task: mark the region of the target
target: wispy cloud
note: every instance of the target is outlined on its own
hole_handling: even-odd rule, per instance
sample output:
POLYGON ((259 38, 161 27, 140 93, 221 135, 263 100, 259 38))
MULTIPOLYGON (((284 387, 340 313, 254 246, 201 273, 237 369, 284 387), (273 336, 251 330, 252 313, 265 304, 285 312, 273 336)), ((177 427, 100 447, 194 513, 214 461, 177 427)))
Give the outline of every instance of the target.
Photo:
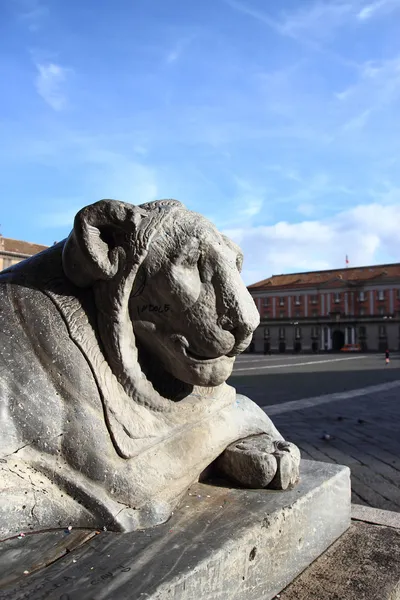
POLYGON ((52 229, 56 229, 65 228, 72 229, 75 215, 82 207, 85 203, 83 199, 79 200, 75 199, 57 199, 58 203, 70 206, 70 209, 46 213, 42 215, 38 218, 38 222, 41 227, 52 229))
POLYGON ((111 150, 104 144, 104 140, 94 137, 76 135, 64 140, 62 147, 55 144, 54 150, 58 155, 57 162, 64 160, 70 171, 75 174, 77 166, 81 165, 85 166, 83 175, 80 179, 80 189, 81 193, 80 197, 66 199, 62 196, 52 198, 52 209, 41 213, 37 220, 39 227, 59 229, 72 227, 73 218, 77 211, 85 205, 103 198, 117 199, 135 204, 139 204, 156 199, 160 193, 155 169, 138 161, 133 150, 132 155, 111 150))
POLYGON ((280 23, 266 13, 250 6, 238 0, 222 0, 230 7, 235 10, 253 18, 275 30, 278 34, 285 34, 280 23))
POLYGON ((344 132, 353 130, 362 129, 367 123, 369 118, 372 113, 372 107, 364 110, 357 115, 353 117, 349 120, 345 122, 345 124, 341 127, 344 132))
POLYGON ((368 21, 375 16, 382 14, 386 14, 400 8, 400 4, 399 0, 378 0, 363 7, 357 14, 357 18, 361 21, 368 21))
POLYGON ((170 64, 174 63, 180 59, 188 45, 192 42, 194 36, 188 36, 184 37, 177 41, 173 48, 167 53, 166 60, 166 64, 170 64))
POLYGON ((71 69, 66 68, 54 63, 48 63, 46 64, 36 63, 37 73, 35 80, 36 89, 38 93, 48 105, 55 110, 58 111, 65 109, 68 103, 65 93, 64 84, 66 83, 68 76, 72 73, 71 69))
POLYGON ((354 11, 352 4, 348 2, 316 2, 312 4, 306 4, 299 9, 286 14, 282 26, 282 31, 288 35, 294 37, 301 35, 311 35, 316 38, 326 39, 339 27, 343 26, 354 11))
POLYGON ((374 116, 400 99, 400 57, 396 57, 379 61, 367 61, 359 67, 357 80, 347 88, 334 95, 346 111, 350 110, 352 114, 347 114, 346 118, 338 132, 347 132, 363 129, 374 116))
POLYGON ((345 23, 350 14, 354 12, 354 7, 346 2, 316 2, 286 13, 281 12, 278 18, 274 18, 269 14, 239 0, 222 0, 231 8, 252 18, 274 30, 279 35, 292 39, 312 51, 316 51, 348 67, 357 67, 356 63, 322 44, 325 40, 330 38, 334 31, 345 23))
POLYGON ((39 31, 49 14, 49 7, 39 0, 14 0, 18 17, 26 23, 29 30, 34 33, 39 31))
POLYGON ((275 173, 281 176, 286 179, 297 182, 301 182, 303 181, 297 170, 288 166, 275 164, 273 165, 268 165, 267 168, 268 171, 275 173))

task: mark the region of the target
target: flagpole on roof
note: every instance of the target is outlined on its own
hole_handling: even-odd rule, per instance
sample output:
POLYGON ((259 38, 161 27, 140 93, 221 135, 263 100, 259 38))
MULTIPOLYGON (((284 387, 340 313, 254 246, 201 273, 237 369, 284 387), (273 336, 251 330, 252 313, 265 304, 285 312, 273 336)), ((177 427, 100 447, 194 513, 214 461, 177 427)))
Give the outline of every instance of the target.
POLYGON ((346 268, 348 268, 349 262, 348 255, 346 255, 345 260, 346 268))

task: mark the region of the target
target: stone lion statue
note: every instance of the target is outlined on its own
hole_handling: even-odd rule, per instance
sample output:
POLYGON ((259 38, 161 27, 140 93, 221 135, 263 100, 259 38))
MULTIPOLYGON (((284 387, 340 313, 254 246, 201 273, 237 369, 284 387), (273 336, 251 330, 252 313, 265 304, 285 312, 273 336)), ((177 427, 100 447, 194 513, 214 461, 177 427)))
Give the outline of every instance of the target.
POLYGON ((162 200, 135 206, 114 200, 104 200, 85 207, 76 216, 73 229, 68 239, 0 273, 0 388, 1 410, 0 441, 0 538, 19 532, 72 525, 128 531, 165 522, 190 485, 200 478, 208 467, 243 487, 284 489, 293 485, 298 478, 300 455, 295 445, 285 442, 261 408, 226 384, 236 358, 248 345, 260 319, 253 301, 240 277, 242 251, 207 220, 174 200, 162 200))

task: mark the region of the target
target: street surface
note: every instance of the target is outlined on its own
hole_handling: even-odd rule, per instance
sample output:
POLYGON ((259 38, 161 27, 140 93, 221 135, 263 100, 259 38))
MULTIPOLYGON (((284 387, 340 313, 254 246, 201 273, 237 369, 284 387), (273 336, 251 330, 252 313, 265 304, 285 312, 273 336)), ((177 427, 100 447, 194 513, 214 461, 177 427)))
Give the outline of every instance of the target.
POLYGON ((386 366, 383 355, 364 354, 320 354, 316 355, 243 355, 237 359, 234 372, 228 383, 263 407, 285 438, 297 444, 304 458, 348 465, 352 473, 352 502, 400 512, 400 358, 398 354, 391 356, 390 365, 386 366))
POLYGON ((242 355, 236 360, 233 375, 229 381, 239 391, 253 400, 261 406, 265 406, 297 399, 351 390, 390 381, 400 380, 400 354, 392 355, 390 365, 386 366, 383 354, 341 354, 298 355, 285 354, 268 356, 260 355, 242 355))

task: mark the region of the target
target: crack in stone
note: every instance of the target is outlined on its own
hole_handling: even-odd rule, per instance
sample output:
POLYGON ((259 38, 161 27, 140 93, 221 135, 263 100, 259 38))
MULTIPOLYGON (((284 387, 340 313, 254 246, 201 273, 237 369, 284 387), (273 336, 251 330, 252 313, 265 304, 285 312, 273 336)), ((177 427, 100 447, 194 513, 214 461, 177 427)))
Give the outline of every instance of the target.
POLYGON ((36 486, 33 483, 30 475, 27 476, 29 477, 32 487, 32 492, 34 499, 34 503, 30 511, 32 518, 36 520, 39 524, 39 519, 34 512, 35 507, 36 509, 37 501, 34 487, 36 486))

